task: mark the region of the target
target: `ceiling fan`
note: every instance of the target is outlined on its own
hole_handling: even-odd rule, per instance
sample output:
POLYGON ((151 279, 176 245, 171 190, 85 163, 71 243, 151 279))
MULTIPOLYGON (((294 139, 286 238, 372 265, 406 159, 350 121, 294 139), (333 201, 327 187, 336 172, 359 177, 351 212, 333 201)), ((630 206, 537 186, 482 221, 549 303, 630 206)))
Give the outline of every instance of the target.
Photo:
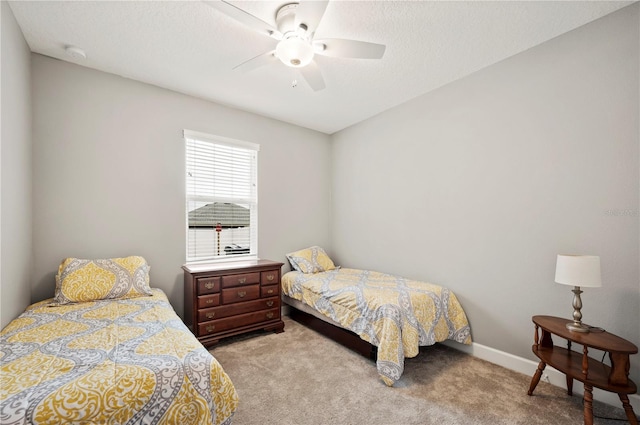
POLYGON ((380 59, 384 55, 385 45, 353 40, 335 38, 315 39, 315 32, 324 14, 329 1, 302 0, 298 2, 285 4, 278 9, 275 17, 276 27, 223 0, 203 1, 214 8, 243 24, 278 41, 274 49, 250 59, 232 68, 236 70, 249 71, 279 60, 289 67, 298 68, 305 80, 314 91, 325 89, 325 83, 319 68, 313 59, 316 54, 332 57, 345 58, 380 59))

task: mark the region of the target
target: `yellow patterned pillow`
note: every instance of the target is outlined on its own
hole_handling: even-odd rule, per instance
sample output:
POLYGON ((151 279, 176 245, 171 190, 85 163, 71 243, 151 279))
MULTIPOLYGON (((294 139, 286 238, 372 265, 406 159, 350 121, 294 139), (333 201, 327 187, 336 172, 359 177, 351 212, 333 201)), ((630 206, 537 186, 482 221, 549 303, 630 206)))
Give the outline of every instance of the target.
POLYGON ((286 255, 293 268, 304 273, 315 273, 332 270, 336 268, 333 262, 322 248, 317 246, 314 246, 309 248, 290 253, 286 255))
POLYGON ((104 299, 127 298, 153 295, 149 286, 149 266, 144 258, 139 256, 131 256, 123 258, 103 259, 90 260, 86 259, 68 258, 61 263, 56 278, 56 285, 54 302, 61 305, 77 302, 84 302, 104 299))

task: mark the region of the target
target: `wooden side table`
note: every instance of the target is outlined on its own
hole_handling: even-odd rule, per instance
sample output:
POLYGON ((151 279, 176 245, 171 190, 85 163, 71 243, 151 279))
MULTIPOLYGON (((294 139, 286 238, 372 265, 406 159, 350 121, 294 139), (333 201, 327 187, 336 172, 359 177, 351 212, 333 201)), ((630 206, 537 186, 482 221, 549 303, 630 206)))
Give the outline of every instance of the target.
POLYGON ((567 389, 568 394, 572 395, 573 380, 576 379, 584 384, 584 425, 593 425, 593 387, 618 394, 630 424, 638 425, 638 420, 628 399, 628 394, 634 394, 637 390, 636 384, 628 377, 630 365, 629 360, 629 355, 638 353, 638 348, 630 342, 613 334, 603 331, 595 331, 587 333, 581 333, 573 332, 566 328, 566 324, 572 320, 548 316, 533 316, 532 320, 535 326, 534 344, 532 348, 533 353, 541 360, 531 382, 528 393, 530 397, 540 380, 544 369, 548 364, 566 375, 567 389), (605 364, 588 356, 588 348, 597 349, 608 353, 611 366, 605 364), (551 335, 556 335, 567 340, 567 349, 553 345, 551 335), (571 343, 581 344, 583 348, 582 353, 571 350, 571 343), (542 332, 539 338, 539 328, 542 332))

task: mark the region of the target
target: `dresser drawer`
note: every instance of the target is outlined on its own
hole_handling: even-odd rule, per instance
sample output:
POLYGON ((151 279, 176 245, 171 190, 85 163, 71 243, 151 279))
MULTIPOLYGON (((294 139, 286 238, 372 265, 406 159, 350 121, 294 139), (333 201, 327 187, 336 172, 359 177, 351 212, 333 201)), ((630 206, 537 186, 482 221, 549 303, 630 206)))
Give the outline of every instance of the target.
POLYGON ((214 333, 217 333, 240 327, 273 320, 278 320, 280 317, 280 308, 274 308, 276 309, 265 310, 229 317, 198 324, 198 335, 203 336, 214 333))
POLYGON ((279 294, 279 290, 280 286, 278 285, 269 285, 267 286, 261 286, 261 297, 263 298, 275 296, 279 294))
POLYGON ((261 272, 261 284, 263 285, 267 285, 278 284, 279 282, 279 271, 277 270, 271 270, 267 271, 261 272))
POLYGON ((260 283, 260 272, 255 272, 256 273, 236 274, 230 275, 222 277, 222 288, 225 288, 239 286, 255 284, 260 283))
POLYGON ((214 308, 210 308, 201 310, 198 310, 198 316, 197 321, 198 323, 213 320, 219 318, 219 315, 217 311, 215 306, 214 308))
POLYGON ((221 306, 198 311, 198 322, 204 322, 216 319, 268 309, 280 307, 280 300, 276 297, 272 298, 258 299, 253 301, 241 302, 226 306, 221 306))
POLYGON ((238 302, 252 300, 260 298, 260 286, 256 284, 254 285, 222 289, 222 304, 229 304, 238 302))
POLYGON ((198 309, 206 308, 216 306, 220 304, 220 295, 221 294, 217 293, 215 294, 205 295, 197 297, 197 305, 198 309))
POLYGON ((197 290, 199 295, 203 295, 218 292, 220 291, 220 285, 221 277, 208 277, 206 278, 200 278, 196 279, 197 290))

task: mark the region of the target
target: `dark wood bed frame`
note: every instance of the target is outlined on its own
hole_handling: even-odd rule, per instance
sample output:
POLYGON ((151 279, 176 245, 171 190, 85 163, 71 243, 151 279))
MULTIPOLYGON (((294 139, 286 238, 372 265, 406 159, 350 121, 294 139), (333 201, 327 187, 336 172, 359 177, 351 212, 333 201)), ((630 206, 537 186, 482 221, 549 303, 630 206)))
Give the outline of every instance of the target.
POLYGON ((301 311, 288 304, 289 310, 289 316, 294 320, 337 342, 354 351, 374 361, 377 359, 377 347, 363 340, 355 333, 326 322, 308 313, 301 311))

